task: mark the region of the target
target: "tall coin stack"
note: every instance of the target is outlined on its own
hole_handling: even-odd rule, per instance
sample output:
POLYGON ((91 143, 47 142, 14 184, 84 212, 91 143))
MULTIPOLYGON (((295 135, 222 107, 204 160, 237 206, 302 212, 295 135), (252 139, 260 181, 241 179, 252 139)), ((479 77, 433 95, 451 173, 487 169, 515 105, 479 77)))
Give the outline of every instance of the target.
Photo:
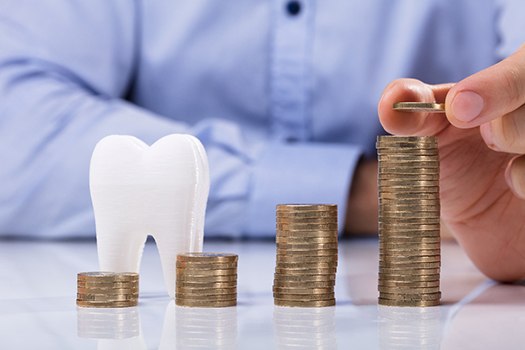
POLYGON ((379 304, 391 306, 435 306, 440 304, 440 211, 439 188, 439 157, 436 137, 409 137, 379 136, 376 145, 378 151, 379 169, 378 181, 379 193, 379 244, 380 248, 379 271, 379 304))
POLYGON ((184 254, 178 254, 176 262, 176 305, 191 307, 224 307, 235 306, 237 303, 237 268, 238 256, 234 254, 214 253, 188 253, 184 254))
POLYGON ((276 212, 276 233, 277 255, 273 292, 275 305, 293 307, 322 307, 335 305, 334 291, 338 257, 337 205, 278 205, 276 212))
POLYGON ((76 304, 81 307, 93 307, 110 308, 129 307, 136 306, 138 302, 139 286, 139 275, 135 273, 92 272, 85 272, 77 274, 77 297, 76 304))

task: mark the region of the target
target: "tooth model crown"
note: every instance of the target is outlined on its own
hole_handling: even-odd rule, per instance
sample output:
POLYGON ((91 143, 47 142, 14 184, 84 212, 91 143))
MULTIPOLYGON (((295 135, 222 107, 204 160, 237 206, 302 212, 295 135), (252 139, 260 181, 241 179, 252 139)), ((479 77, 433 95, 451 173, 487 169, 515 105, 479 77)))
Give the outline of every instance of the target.
POLYGON ((175 295, 175 261, 178 253, 202 251, 204 221, 206 204, 210 185, 208 162, 204 148, 198 139, 190 135, 174 134, 162 138, 150 146, 135 137, 114 135, 106 137, 97 144, 92 156, 90 168, 90 188, 96 223, 97 245, 100 269, 104 271, 123 272, 138 272, 144 245, 149 234, 155 239, 161 259, 165 283, 169 294, 173 299, 175 295))

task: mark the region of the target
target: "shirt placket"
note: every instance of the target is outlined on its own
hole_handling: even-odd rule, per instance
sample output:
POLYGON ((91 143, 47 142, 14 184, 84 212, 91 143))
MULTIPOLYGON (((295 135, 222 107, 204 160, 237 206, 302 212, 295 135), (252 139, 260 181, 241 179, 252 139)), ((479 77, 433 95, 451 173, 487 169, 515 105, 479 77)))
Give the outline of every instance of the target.
POLYGON ((312 44, 313 10, 314 0, 275 0, 273 11, 273 27, 271 59, 271 79, 270 84, 271 100, 272 133, 278 140, 297 141, 303 141, 308 139, 310 135, 308 110, 310 83, 310 61, 312 44))

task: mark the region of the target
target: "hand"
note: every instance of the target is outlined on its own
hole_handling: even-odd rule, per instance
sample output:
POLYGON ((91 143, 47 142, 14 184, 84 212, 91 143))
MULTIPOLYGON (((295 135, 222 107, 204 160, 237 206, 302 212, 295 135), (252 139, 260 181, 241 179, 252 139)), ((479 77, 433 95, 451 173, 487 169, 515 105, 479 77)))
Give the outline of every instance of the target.
POLYGON ((403 79, 392 82, 385 90, 378 107, 381 123, 388 132, 398 135, 436 135, 439 140, 441 167, 440 185, 441 189, 442 219, 473 261, 487 276, 502 281, 510 281, 525 278, 525 156, 525 129, 525 45, 513 55, 497 64, 471 76, 456 84, 428 85, 416 80, 403 79), (439 114, 397 112, 392 110, 393 103, 401 101, 446 102, 447 118, 439 114))

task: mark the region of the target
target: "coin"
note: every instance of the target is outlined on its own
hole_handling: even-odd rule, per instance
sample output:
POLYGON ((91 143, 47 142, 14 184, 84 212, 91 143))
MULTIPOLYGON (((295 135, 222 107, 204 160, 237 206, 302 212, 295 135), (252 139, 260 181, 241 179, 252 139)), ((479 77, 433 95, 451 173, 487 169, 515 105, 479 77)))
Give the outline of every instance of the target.
POLYGON ((285 288, 329 288, 334 286, 335 284, 335 280, 325 281, 310 281, 302 282, 290 281, 286 281, 278 279, 274 279, 274 288, 280 287, 285 288))
POLYGON ((337 237, 337 230, 278 230, 276 236, 280 238, 289 238, 287 237, 296 238, 323 238, 327 237, 328 238, 332 238, 337 237))
POLYGON ((277 217, 276 223, 281 224, 333 224, 337 224, 338 221, 337 216, 335 216, 330 218, 329 217, 315 218, 302 218, 298 219, 298 218, 277 217))
POLYGON ((190 300, 176 299, 175 301, 176 305, 180 306, 193 307, 211 307, 209 308, 229 307, 236 306, 237 304, 237 300, 219 301, 198 301, 190 300))
POLYGON ((431 102, 433 103, 415 102, 399 102, 393 104, 393 109, 397 111, 410 112, 416 112, 439 113, 445 113, 445 103, 439 103, 431 102))
POLYGON ((226 269, 236 269, 237 267, 237 262, 231 263, 225 263, 205 262, 207 263, 200 262, 194 263, 196 262, 181 261, 177 261, 176 263, 176 267, 178 268, 193 269, 205 270, 226 269))
POLYGON ((82 272, 77 274, 77 281, 83 281, 111 282, 120 281, 125 282, 134 281, 138 281, 138 273, 124 272, 119 273, 113 272, 82 272))
POLYGON ((273 287, 273 291, 274 293, 285 294, 309 294, 307 295, 313 294, 311 295, 318 294, 325 294, 334 293, 334 288, 335 287, 331 286, 327 288, 301 288, 285 287, 281 287, 275 286, 273 287))
POLYGON ((186 296, 197 295, 201 296, 206 295, 223 295, 225 294, 232 295, 237 293, 237 287, 227 288, 199 288, 183 287, 177 286, 175 291, 181 295, 188 295, 186 296))
POLYGON ((335 306, 336 302, 335 299, 318 301, 295 301, 283 300, 276 298, 274 298, 274 302, 276 306, 298 307, 322 307, 335 306))
POLYGON ((177 255, 177 261, 181 261, 204 262, 208 262, 212 261, 217 262, 223 262, 225 263, 238 261, 238 255, 234 254, 226 253, 203 252, 205 253, 189 253, 181 254, 177 255))
POLYGON ((294 251, 301 251, 305 250, 309 251, 324 250, 336 250, 337 252, 338 244, 336 243, 277 243, 277 249, 281 251, 281 250, 294 251))
POLYGON ((89 301, 77 299, 76 302, 77 306, 82 307, 86 307, 109 308, 114 308, 133 307, 137 305, 138 304, 138 300, 121 301, 99 302, 89 301))
POLYGON ((401 291, 404 288, 422 288, 439 287, 440 283, 440 281, 407 281, 385 280, 380 280, 378 286, 389 287, 399 287, 401 291))
POLYGON ((277 211, 276 216, 278 220, 285 218, 292 219, 315 218, 337 218, 337 210, 323 211, 313 210, 315 211, 277 211))
POLYGON ((275 273, 275 278, 276 280, 285 281, 308 282, 323 281, 331 281, 335 280, 335 275, 333 274, 312 274, 308 275, 306 274, 294 275, 275 273))
POLYGON ((407 295, 408 294, 415 294, 436 293, 440 292, 439 286, 431 287, 411 287, 391 286, 378 286, 378 291, 382 293, 386 293, 393 294, 391 293, 407 295))
POLYGON ((277 213, 282 212, 292 212, 313 211, 317 212, 322 211, 330 211, 337 212, 337 205, 333 204, 279 204, 276 208, 277 213))
POLYGON ((407 306, 418 307, 424 307, 439 306, 440 304, 440 300, 436 300, 426 301, 427 300, 412 301, 398 300, 384 299, 380 297, 378 301, 380 305, 389 306, 403 307, 407 306))

